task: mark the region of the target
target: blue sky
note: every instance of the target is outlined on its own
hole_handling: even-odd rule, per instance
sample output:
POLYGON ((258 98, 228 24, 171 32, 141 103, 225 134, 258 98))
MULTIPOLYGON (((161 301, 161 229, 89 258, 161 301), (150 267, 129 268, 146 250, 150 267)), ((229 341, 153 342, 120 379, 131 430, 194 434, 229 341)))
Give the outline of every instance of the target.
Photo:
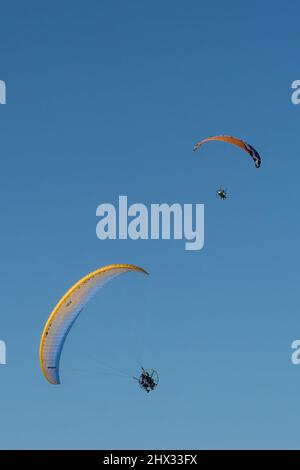
POLYGON ((298 43, 300 6, 297 1, 269 3, 255 0, 248 4, 236 1, 107 1, 23 2, 14 0, 1 3, 0 58, 0 78, 7 82, 7 106, 0 106, 1 140, 0 204, 1 208, 1 293, 0 338, 7 342, 8 364, 0 367, 1 405, 0 448, 88 448, 300 448, 298 436, 300 370, 290 362, 292 340, 300 338, 299 306, 299 136, 300 108, 291 104, 291 82, 299 77, 298 43), (181 241, 101 241, 96 238, 96 207, 103 202, 117 203, 119 194, 126 194, 130 202, 205 203, 205 246, 201 252, 186 252, 181 241), (111 283, 83 312, 66 343, 62 361, 62 386, 49 386, 39 369, 38 344, 46 317, 65 290, 87 272, 114 261, 139 264, 151 272, 148 278, 132 274, 111 283), (221 133, 243 137, 260 151, 263 161, 259 172, 239 149, 216 143, 205 146, 200 156, 192 153, 193 145, 204 136, 221 133), (103 373, 97 360, 131 374, 136 373, 139 361, 160 371, 161 384, 156 392, 146 397, 131 380, 103 373), (230 198, 224 203, 216 199, 215 191, 220 184, 228 188, 230 198))

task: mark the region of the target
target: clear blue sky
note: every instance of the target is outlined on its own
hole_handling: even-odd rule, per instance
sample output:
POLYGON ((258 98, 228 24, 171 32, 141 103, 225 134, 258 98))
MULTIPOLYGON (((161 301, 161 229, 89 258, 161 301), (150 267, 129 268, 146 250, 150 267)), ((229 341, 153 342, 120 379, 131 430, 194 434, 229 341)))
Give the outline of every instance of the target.
POLYGON ((8 343, 8 366, 0 366, 1 400, 0 448, 299 448, 299 408, 300 368, 290 365, 291 341, 300 337, 299 300, 299 139, 300 107, 291 105, 291 82, 299 77, 299 2, 181 1, 77 1, 25 2, 12 0, 0 4, 0 78, 7 82, 7 105, 0 107, 1 139, 0 203, 1 207, 1 294, 0 337, 8 343), (186 252, 181 241, 101 241, 96 238, 96 207, 103 202, 117 203, 118 194, 127 194, 130 202, 205 203, 205 248, 198 252, 186 252), (85 273, 113 261, 139 264, 151 272, 149 279, 133 274, 110 283, 82 314, 66 344, 62 360, 62 386, 51 387, 41 374, 38 359, 39 338, 47 316, 64 291, 85 273), (138 360, 160 371, 161 383, 156 392, 147 397, 133 381, 102 373, 96 359, 132 374, 137 372, 138 360), (208 144, 197 157, 191 150, 199 138, 217 133, 231 134, 243 137, 260 151, 263 161, 259 172, 243 152, 224 144, 208 144), (226 186, 231 197, 224 203, 216 199, 215 191, 220 184, 226 186))

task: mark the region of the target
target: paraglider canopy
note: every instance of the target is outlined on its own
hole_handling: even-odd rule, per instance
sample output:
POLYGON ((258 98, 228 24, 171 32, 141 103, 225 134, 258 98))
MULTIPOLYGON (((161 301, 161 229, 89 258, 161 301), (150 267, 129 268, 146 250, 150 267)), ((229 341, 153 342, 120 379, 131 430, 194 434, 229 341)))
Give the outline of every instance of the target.
POLYGON ((193 150, 196 151, 201 147, 204 143, 212 141, 217 141, 226 142, 234 145, 240 148, 246 152, 248 153, 248 154, 253 160, 256 168, 259 168, 261 164, 261 158, 257 150, 249 144, 244 141, 241 139, 232 136, 218 135, 217 136, 213 136, 205 138, 199 142, 195 145, 193 150))
POLYGON ((82 278, 67 291, 57 304, 47 320, 41 337, 39 354, 41 368, 44 375, 48 382, 52 384, 60 384, 60 377, 59 373, 60 359, 64 344, 67 336, 72 329, 74 323, 86 305, 97 292, 108 282, 127 272, 138 272, 144 274, 148 273, 142 268, 128 264, 112 264, 98 269, 88 274, 82 278))

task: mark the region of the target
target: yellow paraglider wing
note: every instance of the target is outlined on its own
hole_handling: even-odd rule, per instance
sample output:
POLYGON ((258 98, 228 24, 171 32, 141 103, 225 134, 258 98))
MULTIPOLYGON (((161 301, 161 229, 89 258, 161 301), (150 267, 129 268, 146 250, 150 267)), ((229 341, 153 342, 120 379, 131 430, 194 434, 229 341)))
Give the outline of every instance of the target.
POLYGON ((74 323, 84 307, 103 285, 119 275, 129 271, 135 271, 148 274, 144 269, 130 264, 114 264, 105 266, 90 273, 81 279, 67 291, 55 307, 48 319, 46 323, 41 337, 39 353, 41 368, 46 379, 52 384, 60 384, 59 367, 61 354, 65 340, 74 323))

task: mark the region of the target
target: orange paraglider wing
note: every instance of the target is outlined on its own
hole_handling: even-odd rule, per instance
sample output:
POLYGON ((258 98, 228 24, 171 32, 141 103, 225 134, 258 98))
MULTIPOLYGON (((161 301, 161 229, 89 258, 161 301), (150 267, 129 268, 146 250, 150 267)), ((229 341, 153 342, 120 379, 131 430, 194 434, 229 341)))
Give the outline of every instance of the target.
POLYGON ((259 154, 256 149, 249 144, 242 140, 238 138, 231 136, 226 136, 221 135, 217 136, 207 137, 196 144, 193 150, 196 151, 205 143, 212 141, 218 141, 227 142, 234 145, 239 147, 243 150, 247 152, 253 160, 256 168, 259 168, 261 164, 261 158, 259 154))

